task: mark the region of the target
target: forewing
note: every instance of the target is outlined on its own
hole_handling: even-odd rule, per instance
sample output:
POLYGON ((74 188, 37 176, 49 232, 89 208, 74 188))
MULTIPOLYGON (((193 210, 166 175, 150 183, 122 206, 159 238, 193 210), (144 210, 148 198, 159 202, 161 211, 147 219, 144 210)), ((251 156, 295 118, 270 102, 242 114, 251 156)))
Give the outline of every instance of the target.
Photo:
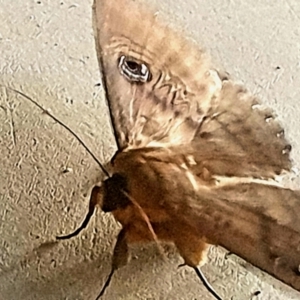
POLYGON ((118 146, 120 150, 150 147, 163 147, 172 148, 175 155, 187 155, 191 158, 193 171, 197 173, 199 166, 206 167, 213 175, 272 177, 282 171, 290 169, 289 152, 290 148, 283 135, 283 130, 274 119, 270 111, 258 108, 256 99, 243 88, 224 76, 220 76, 215 70, 207 56, 203 51, 189 41, 185 40, 159 20, 157 15, 131 0, 96 0, 94 6, 94 22, 99 61, 118 146), (144 78, 129 78, 124 75, 124 65, 127 72, 131 72, 143 67, 147 73, 144 78))
POLYGON ((203 52, 180 38, 171 30, 157 20, 158 16, 154 13, 145 11, 145 8, 132 1, 122 0, 96 0, 94 7, 94 22, 99 61, 115 131, 120 149, 187 144, 191 139, 196 129, 211 106, 217 92, 221 86, 221 80, 215 71, 210 70, 210 61, 203 52), (150 76, 148 82, 137 82, 128 80, 120 71, 120 58, 125 57, 136 63, 142 62, 149 70, 150 76))

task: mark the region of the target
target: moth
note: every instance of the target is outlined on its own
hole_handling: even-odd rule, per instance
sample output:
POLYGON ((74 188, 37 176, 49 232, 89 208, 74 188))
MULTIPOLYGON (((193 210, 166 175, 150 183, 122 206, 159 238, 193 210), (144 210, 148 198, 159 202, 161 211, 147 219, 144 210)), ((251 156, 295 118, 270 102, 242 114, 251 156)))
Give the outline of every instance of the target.
POLYGON ((80 227, 72 233, 56 239, 67 239, 78 235, 87 225, 97 206, 105 212, 111 213, 122 226, 116 242, 112 259, 112 270, 97 299, 103 295, 115 271, 129 262, 129 244, 140 242, 164 241, 174 243, 185 264, 193 269, 216 299, 223 299, 205 280, 200 268, 205 262, 207 250, 210 244, 222 246, 300 291, 299 267, 300 263, 300 243, 299 238, 300 226, 297 210, 300 206, 300 192, 278 186, 273 179, 282 172, 291 170, 290 152, 291 147, 286 140, 282 129, 275 119, 271 110, 261 108, 256 98, 240 85, 214 67, 206 53, 158 20, 157 15, 147 9, 140 3, 130 0, 95 0, 93 8, 95 39, 102 79, 118 149, 111 161, 111 171, 100 185, 94 187, 91 193, 88 214, 80 227))

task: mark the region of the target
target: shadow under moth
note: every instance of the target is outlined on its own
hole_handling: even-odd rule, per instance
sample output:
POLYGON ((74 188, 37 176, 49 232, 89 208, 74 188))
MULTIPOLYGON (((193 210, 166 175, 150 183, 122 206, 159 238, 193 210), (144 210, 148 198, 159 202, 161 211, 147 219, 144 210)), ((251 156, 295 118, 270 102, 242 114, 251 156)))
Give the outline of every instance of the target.
POLYGON ((127 263, 130 255, 128 245, 133 243, 162 241, 174 243, 185 264, 194 269, 215 299, 223 299, 205 280, 200 268, 205 262, 208 245, 220 245, 294 288, 300 292, 300 223, 298 215, 300 208, 300 192, 281 187, 274 179, 283 172, 292 169, 289 155, 291 148, 284 136, 282 128, 275 120, 271 110, 262 108, 256 98, 229 77, 216 70, 206 53, 158 20, 157 15, 147 10, 140 4, 131 0, 94 0, 93 15, 97 50, 102 79, 118 149, 111 161, 110 173, 104 170, 108 178, 92 189, 88 213, 80 228, 68 235, 56 237, 60 239, 67 239, 77 235, 87 225, 97 205, 105 212, 110 212, 122 226, 116 242, 112 259, 112 270, 97 299, 103 295, 115 271, 127 263))

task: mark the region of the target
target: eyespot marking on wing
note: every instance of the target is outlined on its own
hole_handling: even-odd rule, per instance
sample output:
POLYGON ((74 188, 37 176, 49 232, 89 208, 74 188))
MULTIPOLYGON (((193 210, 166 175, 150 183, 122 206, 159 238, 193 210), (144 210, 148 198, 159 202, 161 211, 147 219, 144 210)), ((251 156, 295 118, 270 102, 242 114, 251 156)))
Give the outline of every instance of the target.
POLYGON ((119 57, 119 61, 118 66, 120 72, 128 81, 133 82, 139 82, 143 83, 148 82, 151 80, 151 74, 149 68, 145 63, 138 61, 134 58, 123 55, 119 57))

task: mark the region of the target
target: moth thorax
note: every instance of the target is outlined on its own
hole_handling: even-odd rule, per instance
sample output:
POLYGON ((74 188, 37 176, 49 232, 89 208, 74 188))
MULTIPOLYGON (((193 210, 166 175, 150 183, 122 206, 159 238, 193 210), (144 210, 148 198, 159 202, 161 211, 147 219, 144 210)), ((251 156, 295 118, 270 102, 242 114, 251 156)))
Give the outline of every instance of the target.
POLYGON ((130 193, 128 192, 127 181, 125 177, 119 174, 112 174, 114 175, 103 182, 103 199, 102 210, 105 212, 111 212, 117 209, 121 209, 126 207, 126 206, 130 204, 130 201, 126 195, 126 194, 130 193))

